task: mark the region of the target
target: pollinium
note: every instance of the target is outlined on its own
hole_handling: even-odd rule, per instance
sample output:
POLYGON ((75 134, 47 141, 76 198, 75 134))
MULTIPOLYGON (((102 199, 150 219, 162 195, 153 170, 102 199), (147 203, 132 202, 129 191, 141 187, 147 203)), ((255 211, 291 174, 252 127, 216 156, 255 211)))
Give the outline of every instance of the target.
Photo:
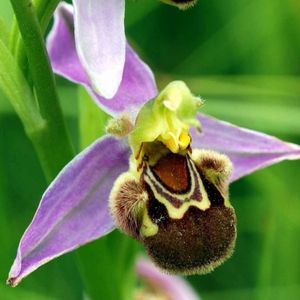
POLYGON ((139 177, 130 172, 125 173, 119 177, 111 193, 110 202, 111 211, 118 227, 127 234, 141 242, 144 246, 149 255, 158 266, 170 273, 189 274, 209 272, 226 260, 233 252, 236 236, 236 218, 234 210, 228 199, 228 179, 231 173, 231 163, 227 157, 216 152, 204 150, 194 150, 188 149, 179 153, 173 153, 159 141, 147 147, 143 145, 144 150, 139 169, 139 177))

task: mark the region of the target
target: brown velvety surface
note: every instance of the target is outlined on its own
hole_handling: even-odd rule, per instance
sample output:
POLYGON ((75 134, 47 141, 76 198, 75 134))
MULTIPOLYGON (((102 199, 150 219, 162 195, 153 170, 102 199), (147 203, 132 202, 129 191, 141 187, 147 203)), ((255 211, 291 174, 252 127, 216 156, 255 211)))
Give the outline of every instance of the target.
POLYGON ((188 274, 195 273, 205 273, 210 271, 215 267, 222 263, 232 253, 235 242, 236 232, 236 216, 233 208, 229 208, 222 206, 212 207, 206 211, 202 211, 192 206, 187 212, 181 220, 174 220, 169 218, 165 209, 162 205, 152 198, 149 208, 149 213, 154 223, 159 225, 159 232, 154 236, 143 239, 144 246, 157 265, 171 272, 188 274))

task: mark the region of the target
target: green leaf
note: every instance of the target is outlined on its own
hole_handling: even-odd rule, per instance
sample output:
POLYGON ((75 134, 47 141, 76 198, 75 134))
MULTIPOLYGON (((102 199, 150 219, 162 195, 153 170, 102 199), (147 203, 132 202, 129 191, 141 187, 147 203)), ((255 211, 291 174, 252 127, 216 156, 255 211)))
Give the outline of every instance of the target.
POLYGON ((10 25, 11 21, 12 21, 13 13, 12 9, 10 5, 9 1, 0 1, 0 17, 6 24, 10 25))
POLYGON ((49 296, 30 291, 28 291, 25 289, 19 288, 14 290, 9 287, 0 284, 0 288, 1 300, 13 300, 17 299, 20 300, 52 300, 54 299, 49 296))
POLYGON ((17 113, 21 119, 27 133, 30 134, 35 131, 44 127, 45 123, 40 115, 32 93, 23 75, 10 52, 2 40, 0 40, 0 88, 10 101, 17 113))
POLYGON ((3 43, 7 45, 9 41, 9 35, 8 30, 4 21, 1 17, 0 20, 0 39, 3 43))
MULTIPOLYGON (((295 218, 295 209, 299 214, 299 207, 298 194, 295 190, 287 194, 285 185, 275 172, 264 172, 264 185, 260 179, 256 184, 261 184, 264 193, 268 195, 268 211, 265 215, 265 223, 263 232, 261 258, 259 264, 257 282, 257 287, 265 289, 257 298, 263 300, 274 299, 274 292, 270 289, 266 289, 266 287, 275 286, 281 286, 285 287, 291 285, 297 285, 300 274, 299 267, 297 263, 297 259, 300 247, 299 237, 300 227, 299 218, 295 218)), ((294 178, 290 178, 289 183, 294 187, 297 182, 294 178)), ((287 293, 285 295, 286 299, 292 299, 296 295, 287 293)), ((290 169, 290 174, 297 173, 296 165, 294 169, 290 169)), ((299 162, 295 163, 299 166, 299 162)))
POLYGON ((132 300, 135 284, 135 278, 134 265, 137 251, 139 248, 139 244, 116 230, 107 236, 83 247, 77 251, 80 270, 88 293, 91 299, 96 300, 100 300, 104 299, 109 300, 132 300))
POLYGON ((252 300, 267 294, 268 294, 273 298, 262 298, 265 299, 279 300, 294 299, 298 299, 300 296, 300 285, 289 285, 287 286, 278 286, 262 288, 254 288, 234 289, 224 290, 208 293, 202 293, 201 295, 203 299, 210 300, 221 300, 219 299, 226 300, 252 300))

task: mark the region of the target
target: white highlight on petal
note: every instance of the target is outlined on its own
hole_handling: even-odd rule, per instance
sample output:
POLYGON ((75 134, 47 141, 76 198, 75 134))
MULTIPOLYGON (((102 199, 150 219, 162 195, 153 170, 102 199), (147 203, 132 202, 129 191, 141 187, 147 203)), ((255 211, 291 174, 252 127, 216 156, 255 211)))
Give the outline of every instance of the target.
POLYGON ((125 8, 125 0, 74 0, 75 34, 76 46, 80 61, 89 77, 96 92, 107 99, 111 99, 116 94, 122 79, 125 61, 125 49, 126 45, 124 24, 125 8))

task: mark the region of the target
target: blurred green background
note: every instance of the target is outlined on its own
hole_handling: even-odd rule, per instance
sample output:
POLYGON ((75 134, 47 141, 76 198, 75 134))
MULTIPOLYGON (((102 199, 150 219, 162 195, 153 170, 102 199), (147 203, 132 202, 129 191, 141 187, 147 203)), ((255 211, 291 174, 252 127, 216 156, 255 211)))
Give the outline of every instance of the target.
MULTIPOLYGON (((155 0, 127 1, 126 15, 127 34, 131 43, 155 71, 158 83, 161 87, 170 80, 184 79, 195 94, 201 95, 206 101, 204 111, 217 117, 250 128, 263 131, 300 145, 300 0, 200 0, 196 7, 184 12, 162 4, 155 0)), ((231 188, 231 198, 238 217, 238 238, 235 253, 231 259, 212 273, 204 276, 194 276, 187 278, 203 298, 208 300, 223 299, 233 300, 238 299, 300 299, 300 178, 299 173, 300 161, 283 163, 258 172, 233 184, 231 188)), ((5 287, 5 281, 16 251, 19 239, 30 221, 46 184, 33 148, 25 135, 22 126, 6 98, 0 94, 0 300, 83 299, 82 290, 83 285, 74 263, 74 254, 69 254, 47 265, 34 273, 16 289, 5 287)), ((59 94, 74 142, 78 144, 78 124, 77 87, 58 77, 59 94)), ((0 16, 9 24, 13 21, 9 0, 0 1, 0 16)), ((112 286, 118 283, 111 282, 112 286)))

